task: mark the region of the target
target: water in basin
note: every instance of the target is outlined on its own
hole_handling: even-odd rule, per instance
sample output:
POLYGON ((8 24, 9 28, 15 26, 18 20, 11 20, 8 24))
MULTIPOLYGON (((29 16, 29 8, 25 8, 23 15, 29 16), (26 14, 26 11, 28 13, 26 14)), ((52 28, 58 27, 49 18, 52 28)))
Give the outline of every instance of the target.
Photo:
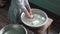
POLYGON ((25 16, 22 17, 22 20, 27 24, 34 26, 40 25, 44 23, 45 21, 45 17, 42 16, 38 14, 33 14, 34 18, 32 19, 29 18, 25 16))
POLYGON ((4 34, 25 34, 25 32, 26 31, 22 30, 11 29, 6 31, 5 30, 4 34))

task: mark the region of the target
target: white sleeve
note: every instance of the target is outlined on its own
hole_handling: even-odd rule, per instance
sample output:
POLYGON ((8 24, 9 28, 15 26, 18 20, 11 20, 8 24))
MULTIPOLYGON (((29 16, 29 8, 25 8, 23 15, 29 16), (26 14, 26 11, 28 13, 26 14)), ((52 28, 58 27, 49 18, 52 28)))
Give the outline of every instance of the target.
POLYGON ((24 4, 24 0, 17 0, 18 2, 17 1, 18 8, 23 10, 24 12, 26 9, 26 8, 24 4))
POLYGON ((28 0, 24 0, 25 5, 30 3, 28 1, 28 0))

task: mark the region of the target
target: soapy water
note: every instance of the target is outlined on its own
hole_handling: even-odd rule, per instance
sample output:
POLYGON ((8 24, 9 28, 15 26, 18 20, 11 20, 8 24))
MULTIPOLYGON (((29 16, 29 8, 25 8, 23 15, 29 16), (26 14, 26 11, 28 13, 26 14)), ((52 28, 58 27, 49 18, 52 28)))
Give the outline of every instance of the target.
POLYGON ((25 34, 25 32, 26 31, 22 30, 11 29, 6 31, 5 30, 4 34, 25 34))
POLYGON ((30 25, 35 26, 43 24, 45 22, 45 18, 38 14, 33 14, 34 18, 31 19, 25 16, 22 17, 22 20, 26 23, 30 25))

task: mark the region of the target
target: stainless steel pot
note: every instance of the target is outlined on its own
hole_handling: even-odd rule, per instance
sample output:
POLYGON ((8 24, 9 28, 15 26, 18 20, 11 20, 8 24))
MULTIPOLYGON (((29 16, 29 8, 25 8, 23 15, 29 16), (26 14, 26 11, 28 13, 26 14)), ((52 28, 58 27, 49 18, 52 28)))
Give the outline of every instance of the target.
POLYGON ((22 16, 23 18, 25 14, 24 11, 21 15, 21 19, 24 24, 28 26, 34 28, 32 27, 36 28, 35 27, 37 28, 42 26, 46 24, 48 20, 48 18, 47 14, 43 11, 39 9, 32 9, 32 13, 35 13, 40 15, 44 17, 45 18, 45 22, 43 24, 39 25, 33 26, 29 24, 22 19, 22 16))
POLYGON ((27 34, 27 32, 26 28, 21 25, 15 24, 12 24, 8 25, 4 27, 0 30, 0 34, 27 34))

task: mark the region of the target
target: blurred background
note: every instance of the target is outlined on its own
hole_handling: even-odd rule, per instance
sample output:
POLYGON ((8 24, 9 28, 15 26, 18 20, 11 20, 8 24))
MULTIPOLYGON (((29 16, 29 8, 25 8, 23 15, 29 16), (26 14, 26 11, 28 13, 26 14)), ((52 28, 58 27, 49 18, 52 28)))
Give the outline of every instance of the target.
MULTIPOLYGON (((51 23, 51 27, 50 34, 58 34, 60 31, 60 0, 29 0, 29 1, 31 8, 35 8, 40 9, 46 12, 49 18, 52 18, 54 20, 52 24, 51 23)), ((0 0, 0 28, 10 23, 10 22, 7 17, 8 17, 8 12, 11 1, 12 0, 0 0)))

